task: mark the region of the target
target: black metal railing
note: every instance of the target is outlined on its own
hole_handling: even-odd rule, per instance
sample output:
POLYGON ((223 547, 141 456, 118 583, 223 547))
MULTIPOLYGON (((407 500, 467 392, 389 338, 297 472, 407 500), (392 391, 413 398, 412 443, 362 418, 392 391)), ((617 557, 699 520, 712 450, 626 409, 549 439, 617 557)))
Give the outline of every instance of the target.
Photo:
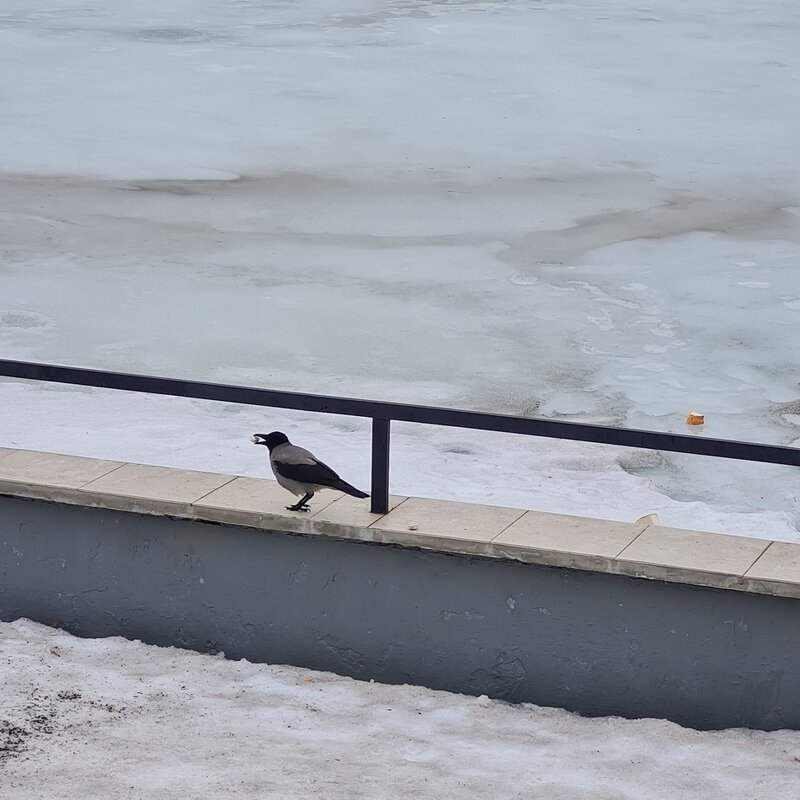
POLYGON ((172 396, 367 418, 372 419, 371 511, 384 514, 389 509, 389 476, 390 422, 397 421, 554 438, 794 466, 800 466, 800 449, 790 447, 563 421, 406 404, 337 397, 106 371, 0 359, 0 377, 5 377, 172 396))

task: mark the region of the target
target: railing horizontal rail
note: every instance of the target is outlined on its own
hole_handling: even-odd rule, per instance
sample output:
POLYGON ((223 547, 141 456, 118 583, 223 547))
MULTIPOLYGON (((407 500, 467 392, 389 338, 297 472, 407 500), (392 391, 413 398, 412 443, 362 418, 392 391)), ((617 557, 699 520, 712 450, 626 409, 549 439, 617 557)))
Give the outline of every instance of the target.
MULTIPOLYGON (((800 449, 783 446, 582 423, 435 407, 274 390, 251 387, 81 368, 22 361, 0 359, 0 377, 4 377, 171 396, 366 418, 384 421, 397 421, 563 439, 794 466, 800 466, 800 449)), ((384 512, 388 509, 388 445, 389 429, 387 425, 373 425, 373 510, 384 512)))

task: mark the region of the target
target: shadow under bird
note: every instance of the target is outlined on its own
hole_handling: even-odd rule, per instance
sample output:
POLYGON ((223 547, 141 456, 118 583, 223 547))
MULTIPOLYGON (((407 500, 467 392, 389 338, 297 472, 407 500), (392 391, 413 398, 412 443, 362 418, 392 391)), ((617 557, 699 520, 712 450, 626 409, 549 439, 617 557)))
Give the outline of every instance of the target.
POLYGON ((268 434, 253 434, 251 440, 254 444, 268 446, 270 454, 270 465, 277 481, 282 487, 297 496, 303 496, 296 504, 285 508, 294 511, 310 511, 308 503, 316 492, 328 488, 340 491, 357 498, 365 498, 370 496, 341 479, 335 471, 314 456, 310 451, 292 444, 284 433, 275 431, 268 434))

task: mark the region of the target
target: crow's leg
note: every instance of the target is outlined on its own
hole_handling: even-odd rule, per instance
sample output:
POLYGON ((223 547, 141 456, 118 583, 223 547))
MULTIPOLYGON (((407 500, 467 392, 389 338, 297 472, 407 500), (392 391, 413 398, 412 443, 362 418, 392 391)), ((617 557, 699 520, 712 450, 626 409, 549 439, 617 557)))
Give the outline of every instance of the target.
POLYGON ((287 510, 296 511, 309 511, 310 509, 307 503, 313 498, 314 494, 313 492, 307 492, 294 506, 286 506, 287 510))

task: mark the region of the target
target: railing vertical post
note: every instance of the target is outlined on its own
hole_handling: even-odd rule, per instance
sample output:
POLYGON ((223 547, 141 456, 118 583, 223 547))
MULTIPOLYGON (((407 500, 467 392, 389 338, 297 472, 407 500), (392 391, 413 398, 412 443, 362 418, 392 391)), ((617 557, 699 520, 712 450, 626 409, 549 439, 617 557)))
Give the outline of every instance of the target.
POLYGON ((372 423, 371 491, 371 513, 387 514, 389 510, 389 464, 390 442, 390 420, 386 418, 373 418, 372 423))

